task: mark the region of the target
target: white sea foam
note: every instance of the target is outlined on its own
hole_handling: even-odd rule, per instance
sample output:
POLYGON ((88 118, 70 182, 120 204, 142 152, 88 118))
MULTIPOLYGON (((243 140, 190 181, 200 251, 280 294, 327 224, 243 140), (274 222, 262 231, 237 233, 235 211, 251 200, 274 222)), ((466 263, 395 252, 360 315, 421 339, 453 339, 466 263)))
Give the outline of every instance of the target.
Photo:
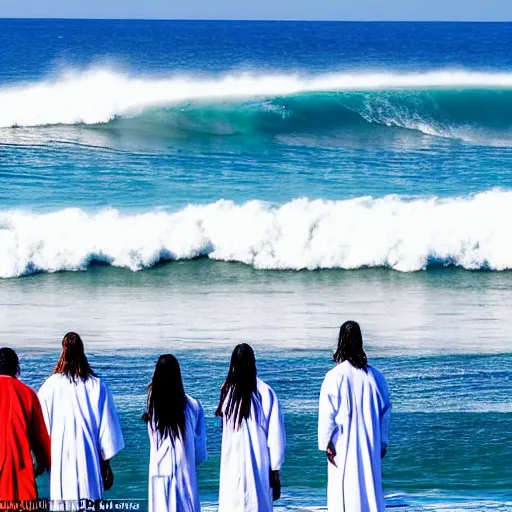
POLYGON ((134 116, 149 108, 175 105, 190 101, 230 100, 287 95, 309 92, 387 90, 392 89, 463 88, 512 88, 512 73, 490 73, 448 70, 405 74, 379 72, 373 73, 343 73, 306 76, 295 74, 256 75, 246 74, 233 74, 203 79, 177 76, 165 78, 135 77, 108 69, 91 69, 86 71, 65 73, 57 77, 30 84, 0 87, 0 127, 23 126, 33 126, 82 123, 87 124, 105 123, 119 116, 134 116))
POLYGON ((254 200, 239 206, 226 200, 203 206, 190 206, 176 213, 156 212, 128 215, 112 210, 89 214, 79 209, 68 209, 48 214, 36 214, 17 211, 0 212, 0 278, 15 277, 39 271, 49 272, 85 269, 91 261, 103 261, 112 265, 137 270, 150 267, 161 260, 185 260, 203 256, 218 260, 240 262, 261 269, 354 269, 364 267, 386 267, 401 271, 414 271, 427 268, 430 263, 452 264, 468 269, 488 268, 495 270, 512 269, 512 232, 510 228, 512 209, 512 192, 494 190, 467 198, 406 200, 393 196, 377 199, 362 197, 354 200, 334 201, 298 199, 278 207, 254 200))

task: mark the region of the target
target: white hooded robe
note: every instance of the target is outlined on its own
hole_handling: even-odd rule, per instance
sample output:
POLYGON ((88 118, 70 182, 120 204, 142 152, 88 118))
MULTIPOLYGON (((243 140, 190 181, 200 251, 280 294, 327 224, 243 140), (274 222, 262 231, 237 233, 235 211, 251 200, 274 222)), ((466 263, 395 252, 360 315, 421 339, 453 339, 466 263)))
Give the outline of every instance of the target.
MULTIPOLYGON (((277 397, 273 389, 258 378, 257 383, 258 396, 253 400, 250 417, 242 422, 239 428, 235 430, 232 419, 228 421, 223 417, 219 502, 218 512, 270 512, 273 507, 273 501, 269 478, 271 470, 279 470, 284 461, 285 449, 285 434, 284 421, 277 397)), ((227 403, 227 398, 224 403, 224 408, 227 403)))
POLYGON ((328 512, 383 512, 385 508, 382 485, 381 466, 381 451, 388 446, 390 412, 391 406, 387 386, 384 378, 378 370, 368 365, 368 372, 352 366, 350 362, 345 361, 328 372, 321 388, 319 408, 318 437, 319 450, 326 451, 330 441, 334 444, 336 452, 335 460, 337 467, 328 462, 328 512))
POLYGON ((148 512, 200 512, 200 507, 196 467, 207 458, 205 420, 202 406, 198 401, 187 395, 185 442, 180 438, 176 438, 173 443, 168 435, 163 441, 158 430, 154 430, 150 422, 148 422, 148 433, 150 441, 148 512))
POLYGON ((109 460, 125 447, 119 420, 112 397, 103 381, 97 377, 89 376, 87 380, 72 382, 63 374, 53 374, 41 387, 38 394, 41 404, 46 425, 51 438, 51 455, 50 496, 51 500, 78 500, 85 499, 96 500, 102 498, 104 490, 101 474, 100 459, 109 460))

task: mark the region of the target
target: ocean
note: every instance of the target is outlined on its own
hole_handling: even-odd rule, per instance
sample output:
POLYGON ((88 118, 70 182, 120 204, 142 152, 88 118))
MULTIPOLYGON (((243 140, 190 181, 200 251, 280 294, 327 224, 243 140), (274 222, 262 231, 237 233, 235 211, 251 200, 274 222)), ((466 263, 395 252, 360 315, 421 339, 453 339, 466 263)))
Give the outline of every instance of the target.
MULTIPOLYGON (((287 460, 282 470, 283 494, 277 510, 323 510, 326 504, 326 462, 316 443, 317 401, 322 378, 330 368, 339 325, 350 318, 361 323, 370 361, 387 376, 393 404, 391 444, 382 469, 387 508, 408 511, 512 511, 512 138, 512 25, 505 23, 389 23, 24 20, 0 20, 0 345, 14 347, 20 354, 23 380, 37 389, 53 370, 64 334, 71 329, 82 334, 92 367, 107 381, 119 410, 127 448, 112 461, 116 484, 106 497, 139 501, 145 507, 149 445, 143 421, 145 393, 158 354, 172 352, 180 359, 186 390, 203 403, 207 418, 209 460, 198 470, 203 509, 216 510, 221 429, 214 412, 233 346, 246 341, 255 348, 260 376, 275 388, 284 408, 288 440, 287 460)), ((41 496, 49 495, 45 478, 39 482, 41 496)))

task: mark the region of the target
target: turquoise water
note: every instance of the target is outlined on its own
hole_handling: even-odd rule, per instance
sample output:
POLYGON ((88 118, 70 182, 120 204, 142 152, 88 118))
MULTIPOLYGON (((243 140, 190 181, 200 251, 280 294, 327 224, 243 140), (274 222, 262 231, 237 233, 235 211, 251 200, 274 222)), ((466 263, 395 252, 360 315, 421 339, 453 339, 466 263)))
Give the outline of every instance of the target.
POLYGON ((148 443, 142 415, 145 390, 158 354, 173 351, 181 361, 187 391, 201 400, 206 410, 210 458, 200 469, 201 499, 206 510, 216 510, 220 433, 213 412, 232 348, 241 341, 255 346, 261 377, 274 386, 283 404, 289 440, 281 507, 291 511, 325 507, 326 468, 324 456, 316 448, 316 407, 321 380, 330 367, 339 324, 350 318, 361 322, 370 359, 388 378, 393 404, 391 447, 383 465, 387 507, 408 510, 512 510, 512 319, 512 241, 509 224, 512 201, 512 69, 510 24, 157 22, 115 21, 0 20, 0 345, 14 346, 22 358, 22 379, 37 388, 52 371, 63 334, 72 329, 83 335, 93 366, 110 385, 119 409, 128 447, 113 462, 117 482, 108 497, 146 500, 148 443))

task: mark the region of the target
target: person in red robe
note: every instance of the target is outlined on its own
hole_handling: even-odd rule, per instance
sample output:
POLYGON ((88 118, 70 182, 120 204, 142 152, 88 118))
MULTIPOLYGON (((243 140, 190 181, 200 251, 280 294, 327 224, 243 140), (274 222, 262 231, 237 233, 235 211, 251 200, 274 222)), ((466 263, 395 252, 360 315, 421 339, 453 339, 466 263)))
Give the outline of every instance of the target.
POLYGON ((45 424, 40 403, 37 394, 29 387, 17 379, 20 373, 18 356, 11 348, 0 348, 0 501, 33 500, 37 499, 37 487, 34 478, 50 468, 50 439, 45 424), (32 455, 35 456, 36 468, 32 455))

